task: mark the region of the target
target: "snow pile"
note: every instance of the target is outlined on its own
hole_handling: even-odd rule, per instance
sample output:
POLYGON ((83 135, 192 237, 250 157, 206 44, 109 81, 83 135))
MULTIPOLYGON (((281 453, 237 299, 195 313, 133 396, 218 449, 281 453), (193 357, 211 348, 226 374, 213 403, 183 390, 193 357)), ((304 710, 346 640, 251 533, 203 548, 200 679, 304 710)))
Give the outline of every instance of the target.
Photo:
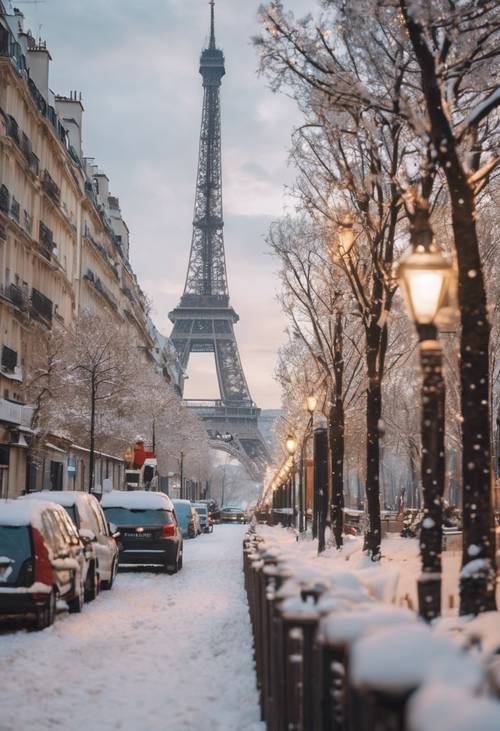
POLYGON ((159 492, 139 491, 112 491, 103 495, 101 502, 102 508, 120 508, 136 510, 173 510, 173 506, 169 497, 163 493, 159 492))
POLYGON ((21 500, 9 499, 0 501, 0 525, 13 527, 30 525, 40 530, 41 526, 41 517, 43 512, 49 505, 57 510, 60 508, 56 504, 34 499, 26 500, 21 500))
POLYGON ((403 704, 410 693, 412 701, 407 710, 411 731, 500 731, 500 702, 487 696, 490 689, 498 692, 497 680, 500 676, 500 612, 488 612, 477 617, 441 618, 431 626, 425 623, 412 609, 395 605, 400 569, 407 559, 412 569, 404 579, 416 582, 420 567, 418 562, 413 569, 415 542, 401 540, 398 545, 404 558, 400 563, 372 563, 361 553, 361 539, 346 537, 345 552, 330 548, 318 556, 314 542, 297 538, 296 533, 280 526, 272 527, 257 525, 254 529, 258 538, 253 544, 253 557, 259 566, 270 567, 269 561, 275 562, 270 575, 286 576, 274 597, 281 602, 280 609, 300 620, 317 618, 318 636, 325 645, 345 654, 349 683, 363 696, 364 691, 373 691, 399 698, 403 704))
POLYGON ((478 662, 471 657, 464 655, 461 649, 448 637, 434 635, 428 626, 417 622, 378 629, 355 642, 350 657, 350 670, 351 680, 355 686, 362 689, 366 688, 401 696, 416 689, 428 680, 438 681, 446 678, 448 672, 458 668, 456 675, 460 681, 460 685, 476 687, 480 685, 483 675, 478 662))
POLYGON ((446 684, 428 684, 412 696, 409 702, 407 718, 409 731, 467 731, 497 731, 500 727, 500 702, 490 698, 481 697, 470 693, 464 693, 463 689, 452 688, 446 684))
POLYGON ((71 507, 75 505, 77 501, 77 497, 83 493, 76 491, 72 491, 66 490, 57 492, 45 490, 47 491, 34 492, 18 498, 21 500, 40 500, 54 502, 64 507, 71 507))

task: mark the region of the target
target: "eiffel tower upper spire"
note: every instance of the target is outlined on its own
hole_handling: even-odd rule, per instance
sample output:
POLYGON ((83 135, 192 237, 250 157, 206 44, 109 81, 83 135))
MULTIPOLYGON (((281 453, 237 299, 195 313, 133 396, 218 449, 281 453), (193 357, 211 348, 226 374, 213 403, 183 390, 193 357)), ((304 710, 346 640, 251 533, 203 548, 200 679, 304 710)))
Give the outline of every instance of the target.
POLYGON ((212 50, 216 49, 215 38, 215 21, 214 14, 215 0, 210 0, 211 12, 211 29, 210 36, 209 49, 212 50))

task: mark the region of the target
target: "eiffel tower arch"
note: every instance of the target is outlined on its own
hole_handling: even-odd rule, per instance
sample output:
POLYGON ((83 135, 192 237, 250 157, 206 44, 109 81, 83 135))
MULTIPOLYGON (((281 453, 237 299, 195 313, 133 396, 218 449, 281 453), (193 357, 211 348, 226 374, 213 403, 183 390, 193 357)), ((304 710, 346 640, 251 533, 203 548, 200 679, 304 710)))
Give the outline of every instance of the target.
POLYGON ((199 70, 203 80, 203 102, 191 248, 184 290, 179 306, 168 314, 173 326, 171 338, 186 370, 191 353, 214 353, 220 399, 191 401, 186 400, 186 404, 198 413, 205 423, 211 447, 226 452, 241 462, 253 479, 262 480, 268 461, 268 449, 258 427, 260 410, 252 400, 241 362, 233 326, 240 320, 229 300, 223 232, 220 89, 225 70, 224 54, 215 43, 214 3, 211 1, 210 45, 201 54, 199 70))

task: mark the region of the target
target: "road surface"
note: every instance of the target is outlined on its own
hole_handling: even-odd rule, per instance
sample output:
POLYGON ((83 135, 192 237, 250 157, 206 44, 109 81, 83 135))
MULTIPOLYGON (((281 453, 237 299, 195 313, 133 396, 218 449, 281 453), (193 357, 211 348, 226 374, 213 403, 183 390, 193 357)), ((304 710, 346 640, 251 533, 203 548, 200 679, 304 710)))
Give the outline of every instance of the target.
POLYGON ((242 526, 215 526, 215 533, 185 542, 184 569, 177 575, 146 573, 120 573, 115 587, 84 608, 81 615, 59 614, 54 626, 40 633, 22 630, 0 633, 0 731, 22 731, 31 728, 41 731, 167 731, 202 731, 260 731, 251 646, 250 625, 242 582, 241 559, 242 526))

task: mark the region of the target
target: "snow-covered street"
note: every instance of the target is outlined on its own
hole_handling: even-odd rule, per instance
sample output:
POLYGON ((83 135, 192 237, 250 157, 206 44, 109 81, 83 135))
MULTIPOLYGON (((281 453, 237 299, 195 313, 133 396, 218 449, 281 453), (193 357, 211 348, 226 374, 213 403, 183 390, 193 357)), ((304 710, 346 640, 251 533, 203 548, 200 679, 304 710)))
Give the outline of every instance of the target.
POLYGON ((146 573, 121 573, 112 592, 103 592, 94 604, 86 605, 82 614, 59 616, 54 626, 40 633, 23 630, 0 634, 0 731, 20 731, 25 729, 75 731, 85 728, 95 731, 149 731, 209 729, 213 731, 255 731, 260 728, 251 649, 251 635, 241 567, 241 546, 245 526, 220 525, 213 533, 185 542, 184 569, 177 575, 146 573))

